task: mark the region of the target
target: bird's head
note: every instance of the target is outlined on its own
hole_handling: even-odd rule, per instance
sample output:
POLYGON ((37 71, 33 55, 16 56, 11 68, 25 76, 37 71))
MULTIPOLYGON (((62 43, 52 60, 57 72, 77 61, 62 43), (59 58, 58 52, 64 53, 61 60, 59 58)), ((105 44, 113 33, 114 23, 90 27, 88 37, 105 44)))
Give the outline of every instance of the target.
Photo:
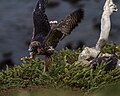
POLYGON ((32 41, 29 46, 29 49, 28 50, 30 54, 30 58, 33 59, 34 59, 37 54, 39 54, 40 46, 40 42, 36 41, 32 41))
POLYGON ((29 46, 29 49, 28 49, 30 57, 28 58, 33 59, 37 56, 35 55, 47 55, 45 56, 53 54, 54 50, 55 49, 51 46, 47 47, 42 46, 40 42, 36 41, 32 41, 29 46))

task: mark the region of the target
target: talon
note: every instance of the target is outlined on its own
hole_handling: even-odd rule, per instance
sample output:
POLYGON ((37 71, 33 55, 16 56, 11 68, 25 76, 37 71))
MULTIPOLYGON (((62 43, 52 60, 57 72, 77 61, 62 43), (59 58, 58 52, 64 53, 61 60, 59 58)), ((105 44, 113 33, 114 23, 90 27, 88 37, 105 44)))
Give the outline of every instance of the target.
POLYGON ((25 56, 27 57, 23 57, 22 56, 21 61, 23 61, 29 60, 29 57, 25 56))

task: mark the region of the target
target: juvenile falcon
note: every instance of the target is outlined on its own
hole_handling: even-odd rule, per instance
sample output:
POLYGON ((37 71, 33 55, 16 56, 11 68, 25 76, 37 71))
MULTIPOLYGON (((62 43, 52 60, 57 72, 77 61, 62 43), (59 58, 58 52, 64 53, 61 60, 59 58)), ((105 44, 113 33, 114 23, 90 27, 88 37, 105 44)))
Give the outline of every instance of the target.
MULTIPOLYGON (((80 23, 84 16, 84 13, 82 9, 80 8, 69 15, 67 16, 58 23, 55 21, 56 22, 51 22, 49 23, 47 16, 45 13, 45 10, 47 6, 48 0, 38 0, 38 1, 35 8, 33 12, 33 36, 30 44, 29 47, 28 51, 30 52, 30 59, 35 58, 36 55, 45 55, 46 57, 50 57, 54 52, 54 48, 56 48, 56 47, 59 42, 60 41, 66 36, 70 34, 74 28, 79 24, 77 23, 80 23)), ((47 65, 45 65, 45 70, 47 70, 47 65)))

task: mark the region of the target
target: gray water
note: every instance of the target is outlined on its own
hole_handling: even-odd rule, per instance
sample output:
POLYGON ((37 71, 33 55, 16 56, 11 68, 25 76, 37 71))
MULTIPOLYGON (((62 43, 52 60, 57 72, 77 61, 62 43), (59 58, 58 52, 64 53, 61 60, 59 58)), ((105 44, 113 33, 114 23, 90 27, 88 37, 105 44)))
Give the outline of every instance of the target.
MULTIPOLYGON (((0 0, 0 60, 2 60, 2 54, 10 51, 13 52, 13 56, 12 57, 15 63, 20 64, 21 61, 20 60, 21 57, 28 56, 28 50, 27 52, 28 46, 28 41, 29 43, 32 36, 32 12, 37 0, 0 0)), ((48 16, 49 20, 57 20, 59 21, 64 17, 79 7, 76 6, 82 6, 85 12, 85 15, 84 19, 80 25, 73 31, 71 35, 67 36, 63 41, 61 41, 56 49, 59 50, 63 48, 64 48, 65 44, 69 42, 72 42, 73 46, 76 46, 77 42, 82 41, 84 42, 86 46, 95 46, 96 43, 99 36, 100 28, 99 29, 100 20, 102 12, 102 8, 105 0, 79 0, 79 3, 75 4, 70 4, 69 2, 65 2, 61 0, 53 0, 59 2, 59 5, 52 8, 47 8, 46 13, 48 16)), ((120 16, 120 11, 118 10, 119 11, 115 13, 111 16, 112 24, 112 29, 111 31, 109 40, 112 41, 117 42, 119 45, 120 41, 119 35, 120 33, 120 24, 119 20, 120 16)), ((118 7, 119 10, 120 8, 120 4, 119 0, 112 0, 115 1, 118 7)), ((52 0, 48 0, 51 1, 53 1, 52 0)))

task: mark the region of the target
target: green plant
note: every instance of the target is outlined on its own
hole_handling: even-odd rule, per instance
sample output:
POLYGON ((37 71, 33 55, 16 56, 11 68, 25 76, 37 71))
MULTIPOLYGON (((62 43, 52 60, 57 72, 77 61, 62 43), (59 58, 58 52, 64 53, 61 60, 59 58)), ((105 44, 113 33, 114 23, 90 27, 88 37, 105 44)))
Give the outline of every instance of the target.
POLYGON ((120 79, 120 68, 116 68, 116 69, 111 71, 107 73, 104 72, 104 66, 100 66, 95 70, 89 67, 86 67, 85 64, 84 64, 77 62, 77 58, 79 54, 80 50, 74 51, 72 51, 68 49, 64 50, 63 50, 58 53, 57 52, 51 57, 52 59, 52 61, 48 72, 43 72, 43 66, 44 60, 37 58, 34 60, 23 60, 23 64, 19 65, 20 66, 15 66, 11 69, 10 70, 7 66, 6 70, 0 72, 0 89, 17 88, 25 88, 29 86, 39 86, 58 87, 66 88, 66 87, 74 89, 72 88, 75 88, 80 89, 86 91, 92 91, 94 90, 103 88, 111 84, 113 84, 117 83, 120 79))

